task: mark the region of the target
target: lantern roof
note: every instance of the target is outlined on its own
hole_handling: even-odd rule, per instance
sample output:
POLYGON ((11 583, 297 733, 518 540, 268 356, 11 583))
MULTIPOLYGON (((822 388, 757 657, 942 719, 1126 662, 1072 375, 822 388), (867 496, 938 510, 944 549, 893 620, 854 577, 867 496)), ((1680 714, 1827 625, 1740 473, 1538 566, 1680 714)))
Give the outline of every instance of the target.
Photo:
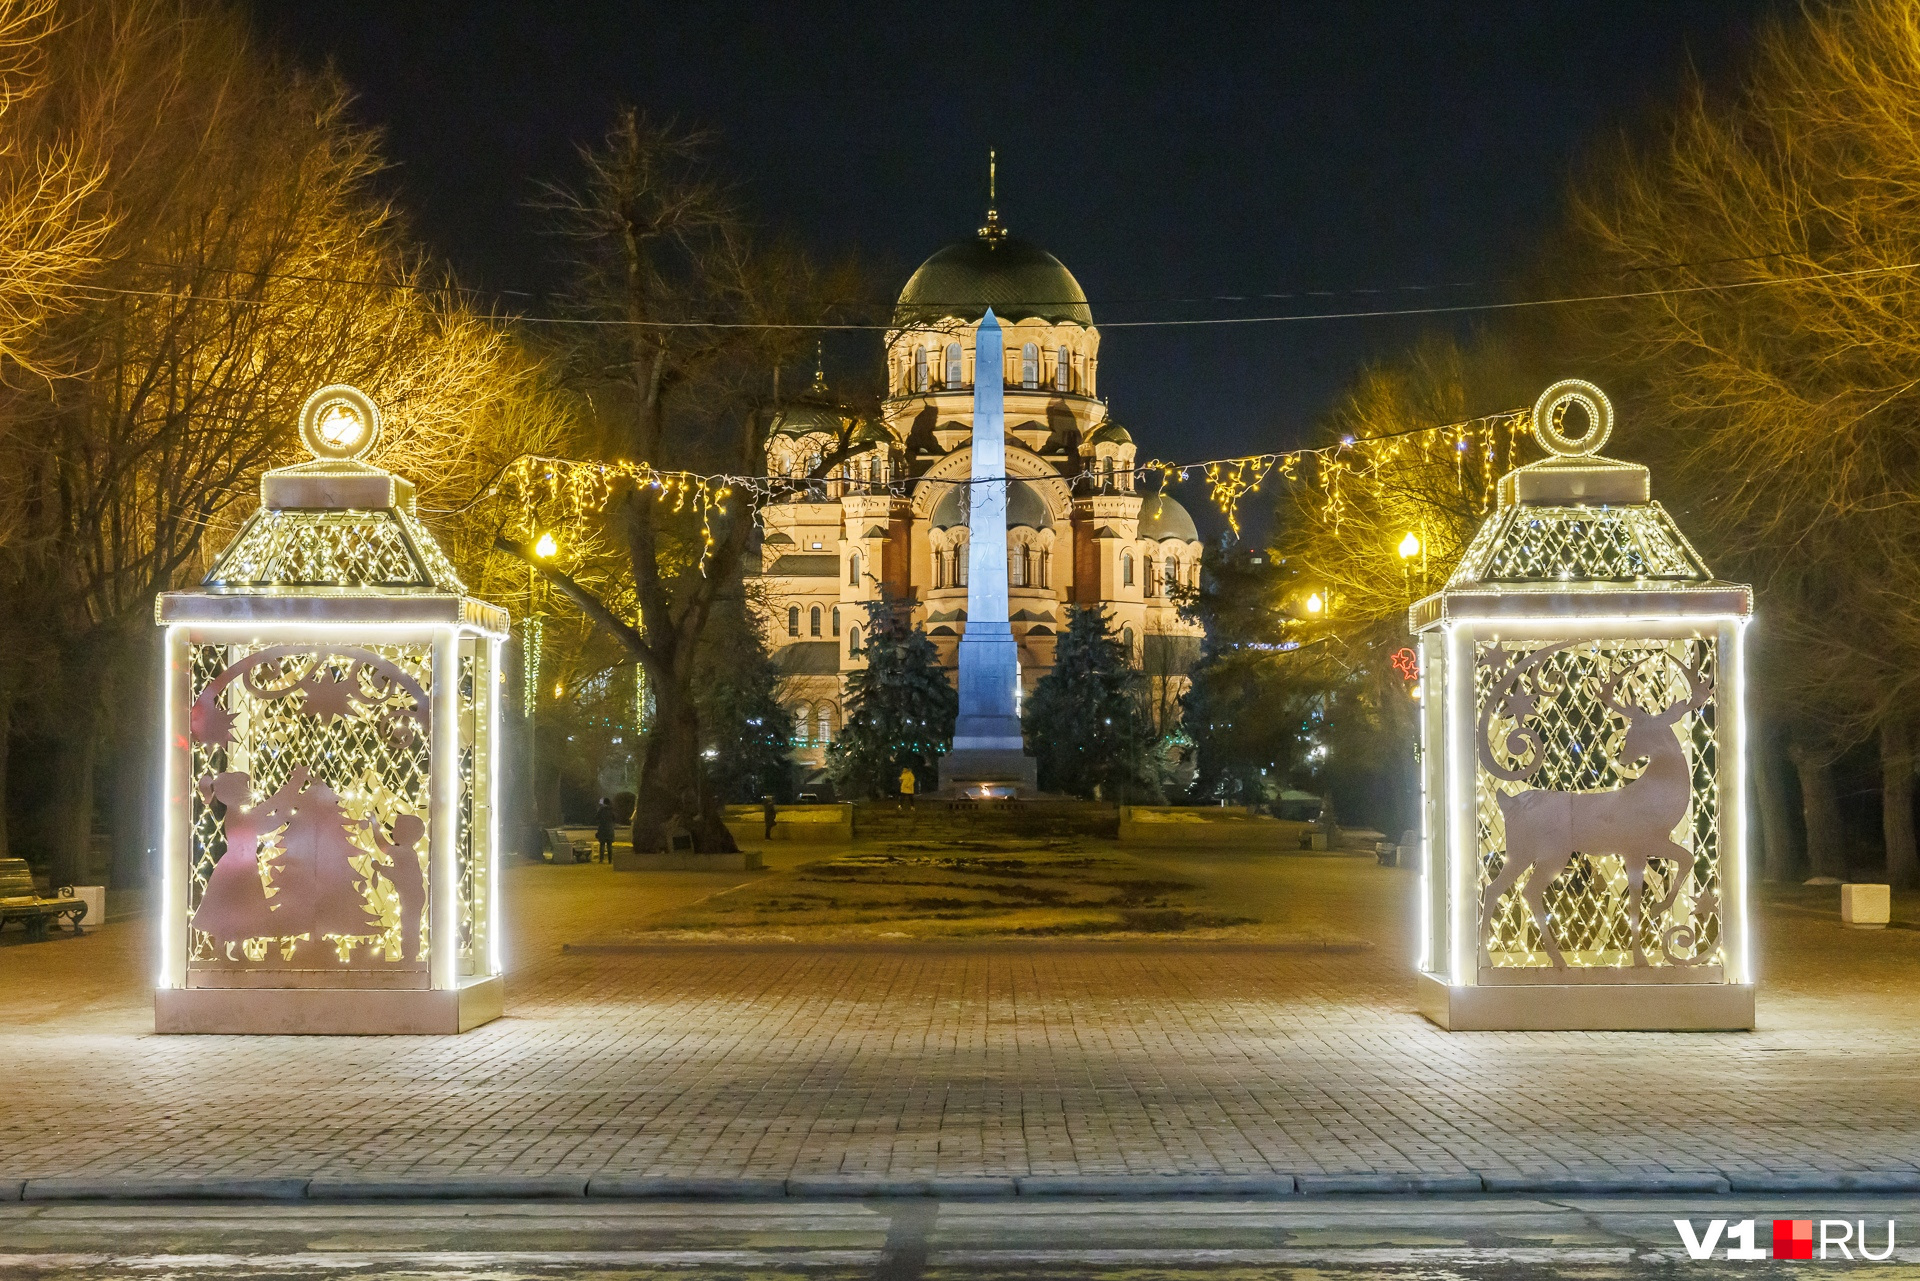
POLYGON ((1663 506, 1651 498, 1648 469, 1597 455, 1612 427, 1612 406, 1596 386, 1574 379, 1551 386, 1534 409, 1535 435, 1552 456, 1508 473, 1499 483, 1497 509, 1484 521, 1442 592, 1414 604, 1411 621, 1416 630, 1461 613, 1602 615, 1608 613, 1750 613, 1750 589, 1718 580, 1663 506), (1590 426, 1585 438, 1572 440, 1561 431, 1564 411, 1572 403, 1586 408, 1590 426))
POLYGON ((454 565, 416 515, 414 487, 404 479, 364 461, 379 437, 379 414, 371 401, 355 389, 336 385, 316 392, 302 412, 301 437, 314 457, 310 462, 269 471, 261 477, 261 504, 217 558, 196 592, 164 593, 157 608, 161 621, 201 617, 324 618, 335 616, 463 620, 488 630, 505 630, 505 611, 470 599, 454 565))

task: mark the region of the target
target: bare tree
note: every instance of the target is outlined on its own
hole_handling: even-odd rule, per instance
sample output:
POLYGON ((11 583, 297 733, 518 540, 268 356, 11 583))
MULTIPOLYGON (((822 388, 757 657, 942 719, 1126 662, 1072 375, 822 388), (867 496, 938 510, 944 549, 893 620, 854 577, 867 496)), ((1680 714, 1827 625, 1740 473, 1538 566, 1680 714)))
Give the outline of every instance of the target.
MULTIPOLYGON (((586 455, 655 467, 764 474, 766 434, 775 408, 776 371, 812 348, 812 335, 794 325, 821 319, 834 289, 799 253, 753 242, 744 218, 706 161, 710 138, 625 110, 600 145, 582 152, 586 175, 577 188, 554 188, 548 201, 567 249, 574 325, 557 339, 559 365, 578 406, 579 443, 586 455)), ((503 537, 499 546, 533 564, 589 617, 615 637, 644 669, 655 702, 633 830, 636 849, 660 848, 675 828, 688 829, 699 849, 733 849, 719 805, 702 779, 700 723, 693 688, 696 655, 719 594, 738 578, 754 522, 743 494, 711 531, 640 483, 617 483, 602 516, 577 532, 589 548, 618 556, 618 572, 588 551, 570 550, 565 567, 535 555, 528 537, 503 537)))
POLYGON ((467 444, 492 424, 485 416, 522 378, 499 327, 470 313, 411 253, 390 211, 370 185, 381 164, 371 135, 348 124, 343 86, 278 65, 257 48, 237 14, 162 0, 109 0, 77 8, 45 38, 46 84, 15 108, 30 136, 75 138, 109 175, 95 194, 111 223, 80 303, 39 325, 26 363, 58 375, 0 392, 0 486, 18 529, 0 557, 0 592, 6 597, 0 700, 51 746, 49 822, 56 884, 81 874, 92 827, 93 783, 101 750, 112 751, 120 822, 115 878, 138 879, 150 740, 152 599, 201 564, 209 541, 250 508, 261 469, 289 458, 299 404, 314 387, 335 380, 359 382, 390 409, 389 448, 424 473, 430 498, 484 467, 484 449, 467 444))
MULTIPOLYGON (((1631 274, 1637 296, 1582 313, 1588 350, 1620 372, 1623 446, 1657 463, 1715 562, 1758 585, 1761 618, 1755 686, 1768 716, 1788 727, 1810 819, 1809 852, 1820 870, 1844 869, 1829 769, 1839 752, 1882 731, 1891 769, 1902 770, 1904 729, 1920 708, 1920 650, 1913 602, 1920 594, 1912 468, 1920 458, 1920 305, 1913 290, 1920 231, 1920 9, 1902 0, 1818 4, 1762 29, 1744 80, 1724 95, 1695 84, 1657 137, 1614 147, 1576 190, 1564 258, 1577 268, 1631 274)), ((1914 869, 1911 815, 1888 825, 1890 870, 1907 879, 1914 869)))

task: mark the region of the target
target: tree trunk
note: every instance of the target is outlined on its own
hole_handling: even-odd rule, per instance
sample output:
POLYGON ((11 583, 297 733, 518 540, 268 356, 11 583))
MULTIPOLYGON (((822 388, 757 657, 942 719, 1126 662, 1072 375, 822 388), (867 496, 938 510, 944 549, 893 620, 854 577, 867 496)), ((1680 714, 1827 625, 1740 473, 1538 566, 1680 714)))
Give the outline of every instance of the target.
POLYGON ((136 660, 137 666, 123 667, 117 687, 124 694, 116 701, 121 711, 115 718, 111 788, 112 861, 109 882, 118 889, 144 886, 153 874, 155 769, 157 732, 154 703, 158 693, 153 683, 157 665, 136 660))
POLYGON ((1791 880, 1800 864, 1800 854, 1787 791, 1780 773, 1783 764, 1777 738, 1765 724, 1758 724, 1753 738, 1756 748, 1752 760, 1755 795, 1763 855, 1762 877, 1769 882, 1786 882, 1791 880))
POLYGON ((1911 726, 1897 711, 1884 718, 1880 727, 1884 839, 1887 877, 1892 886, 1911 887, 1920 883, 1920 851, 1917 851, 1913 803, 1914 755, 1911 726))
POLYGON ((632 830, 635 852, 666 850, 672 833, 681 828, 691 833, 698 852, 735 852, 738 847, 724 824, 722 812, 708 802, 701 771, 698 717, 689 693, 674 681, 660 680, 655 685, 655 717, 648 736, 632 830))
POLYGON ((77 713, 76 722, 66 726, 54 749, 56 764, 51 807, 51 852, 50 887, 54 892, 64 886, 83 883, 88 878, 94 814, 94 770, 98 737, 91 717, 77 713))
POLYGON ((6 801, 9 776, 9 753, 12 725, 13 698, 10 684, 0 683, 0 858, 14 857, 11 851, 10 840, 9 810, 6 801))
POLYGON ((1811 875, 1843 879, 1847 876, 1844 828, 1839 811, 1830 762, 1797 740, 1789 746, 1789 752, 1797 771, 1801 787, 1809 864, 1811 875))

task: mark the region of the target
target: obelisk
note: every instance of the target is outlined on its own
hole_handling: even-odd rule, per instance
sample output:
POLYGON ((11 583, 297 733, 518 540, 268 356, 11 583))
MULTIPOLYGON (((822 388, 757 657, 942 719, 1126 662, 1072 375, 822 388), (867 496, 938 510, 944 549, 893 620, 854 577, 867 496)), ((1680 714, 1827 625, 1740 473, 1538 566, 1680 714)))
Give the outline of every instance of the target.
POLYGON ((1017 706, 1019 673, 1017 652, 1009 620, 1007 532, 1007 479, 1004 410, 1004 365, 1002 328, 990 308, 977 329, 974 368, 970 482, 968 500, 968 586, 966 627, 958 647, 959 707, 953 746, 941 763, 941 787, 945 793, 1002 796, 1036 791, 1036 762, 1025 753, 1017 706))

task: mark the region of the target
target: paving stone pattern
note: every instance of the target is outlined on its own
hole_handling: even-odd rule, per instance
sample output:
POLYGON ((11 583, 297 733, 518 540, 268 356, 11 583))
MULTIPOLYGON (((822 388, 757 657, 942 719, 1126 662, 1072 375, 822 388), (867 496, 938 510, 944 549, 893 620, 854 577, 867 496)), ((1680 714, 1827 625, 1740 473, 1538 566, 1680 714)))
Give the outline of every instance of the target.
POLYGON ((1731 1176, 1920 1168, 1920 1020, 1886 1013, 1911 1007, 1920 943, 1888 934, 1871 946, 1903 948, 1896 969, 1851 970, 1831 959, 1833 924, 1783 907, 1777 934, 1818 933, 1799 981, 1765 1006, 1759 1034, 1446 1034, 1412 1013, 1409 977, 1391 927, 1405 905, 1406 879, 1385 881, 1374 952, 1312 953, 1247 947, 1002 945, 973 948, 560 950, 602 899, 519 870, 509 1018, 457 1038, 189 1038, 151 1035, 146 923, 115 924, 84 940, 0 948, 0 1180, 58 1177, 398 1179, 602 1175, 744 1178, 1144 1175, 1396 1174, 1614 1178, 1711 1171, 1731 1176))

